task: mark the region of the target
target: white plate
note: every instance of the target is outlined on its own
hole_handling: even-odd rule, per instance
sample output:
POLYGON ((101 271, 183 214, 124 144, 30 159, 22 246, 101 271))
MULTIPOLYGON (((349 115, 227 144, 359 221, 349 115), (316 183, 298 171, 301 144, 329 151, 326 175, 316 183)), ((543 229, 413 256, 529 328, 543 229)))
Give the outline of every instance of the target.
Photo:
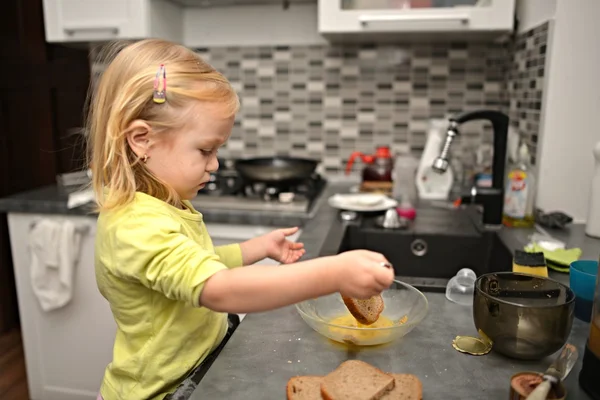
POLYGON ((397 201, 384 195, 374 194, 337 194, 332 196, 328 199, 328 203, 331 207, 343 210, 363 212, 383 211, 397 206, 398 205, 397 201))

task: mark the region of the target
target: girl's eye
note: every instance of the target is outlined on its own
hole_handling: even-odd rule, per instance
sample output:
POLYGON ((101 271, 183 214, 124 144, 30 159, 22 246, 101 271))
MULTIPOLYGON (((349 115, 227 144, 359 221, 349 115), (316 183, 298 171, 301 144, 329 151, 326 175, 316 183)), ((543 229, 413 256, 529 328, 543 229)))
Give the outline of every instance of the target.
POLYGON ((200 150, 203 154, 204 155, 208 156, 212 154, 214 150, 212 149, 202 149, 200 150))

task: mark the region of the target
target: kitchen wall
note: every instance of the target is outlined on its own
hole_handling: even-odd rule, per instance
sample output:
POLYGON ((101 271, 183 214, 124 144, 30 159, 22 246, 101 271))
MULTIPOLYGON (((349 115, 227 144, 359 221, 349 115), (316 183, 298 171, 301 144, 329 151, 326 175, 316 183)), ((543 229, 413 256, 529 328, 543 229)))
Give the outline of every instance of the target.
MULTIPOLYGON (((414 43, 390 45, 346 45, 322 46, 236 47, 197 49, 198 53, 228 77, 240 95, 242 107, 230 140, 221 155, 235 157, 280 154, 320 158, 329 172, 337 172, 343 169, 350 153, 356 150, 371 153, 377 145, 390 145, 394 151, 410 151, 419 155, 425 144, 429 118, 443 118, 448 114, 482 108, 506 108, 505 72, 508 55, 505 46, 460 42, 444 44, 414 43)), ((457 145, 455 153, 471 155, 480 144, 491 141, 490 130, 482 129, 481 124, 474 123, 464 126, 461 150, 457 145)))
MULTIPOLYGON (((243 12, 228 15, 227 28, 222 22, 227 16, 228 9, 205 9, 185 13, 186 18, 194 21, 184 33, 186 42, 199 44, 195 50, 229 78, 239 93, 242 104, 230 142, 221 153, 225 157, 283 154, 321 158, 328 173, 341 172, 350 153, 355 150, 371 152, 379 145, 390 145, 394 151, 410 151, 419 156, 424 146, 429 118, 443 118, 453 113, 482 108, 495 108, 509 113, 512 125, 531 147, 531 154, 536 155, 542 97, 547 26, 535 26, 503 44, 468 41, 439 43, 412 42, 368 45, 329 44, 316 34, 317 26, 316 9, 310 4, 284 11, 279 7, 245 6, 243 12), (265 22, 258 31, 255 26, 261 19, 265 22), (239 13, 240 21, 232 20, 239 13)), ((492 140, 490 126, 474 122, 464 125, 461 140, 454 148, 455 166, 462 164, 468 172, 474 163, 475 150, 492 140)), ((101 66, 93 66, 96 74, 102 70, 101 66)))
MULTIPOLYGON (((191 9, 186 11, 184 38, 228 76, 239 90, 243 105, 230 146, 223 152, 232 156, 281 153, 323 157, 329 172, 340 171, 350 150, 371 151, 378 143, 391 143, 395 150, 410 150, 418 154, 423 145, 429 117, 480 106, 494 106, 509 113, 512 125, 530 147, 539 175, 537 203, 542 209, 567 211, 579 222, 586 220, 593 163, 590 149, 599 136, 595 117, 600 106, 599 87, 600 54, 591 32, 600 28, 593 18, 600 13, 598 0, 583 0, 575 7, 568 0, 517 0, 518 30, 507 44, 456 43, 452 44, 410 43, 362 47, 327 43, 317 32, 318 22, 316 4, 297 5, 286 11, 277 6, 243 6, 236 15, 228 8, 191 9)), ((453 154, 473 164, 472 149, 491 140, 489 129, 470 126, 460 149, 453 154)), ((102 69, 95 65, 95 74, 102 69)))
POLYGON ((552 78, 545 81, 541 129, 543 133, 540 143, 540 164, 538 192, 538 205, 547 211, 560 210, 569 213, 577 221, 586 221, 590 199, 590 189, 594 168, 592 149, 595 143, 600 140, 598 113, 600 109, 600 80, 597 75, 600 70, 600 48, 597 43, 597 39, 600 35, 600 25, 597 20, 600 10, 600 3, 596 0, 581 0, 576 3, 564 0, 557 0, 555 10, 549 23, 550 32, 546 68, 552 78))
POLYGON ((546 60, 549 24, 547 21, 537 26, 531 27, 527 30, 519 32, 509 46, 511 55, 510 65, 507 72, 507 94, 510 106, 509 114, 511 126, 516 129, 524 142, 528 144, 533 164, 537 163, 537 145, 539 140, 543 94, 546 72, 546 60))
POLYGON ((517 31, 521 33, 529 31, 553 19, 555 13, 557 1, 565 1, 563 0, 517 0, 516 5, 516 14, 519 21, 517 31))

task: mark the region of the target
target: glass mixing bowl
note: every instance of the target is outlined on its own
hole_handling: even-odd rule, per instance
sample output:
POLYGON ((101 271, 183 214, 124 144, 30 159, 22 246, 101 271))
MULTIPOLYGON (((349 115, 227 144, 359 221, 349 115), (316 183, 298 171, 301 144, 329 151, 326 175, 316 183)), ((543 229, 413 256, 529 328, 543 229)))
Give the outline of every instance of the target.
POLYGON ((309 326, 322 335, 330 339, 338 342, 361 346, 378 345, 391 342, 406 335, 424 319, 428 310, 428 302, 425 296, 419 290, 408 284, 395 280, 391 287, 382 292, 384 303, 384 309, 376 323, 366 326, 358 324, 349 312, 339 293, 308 300, 295 305, 301 317, 309 326))

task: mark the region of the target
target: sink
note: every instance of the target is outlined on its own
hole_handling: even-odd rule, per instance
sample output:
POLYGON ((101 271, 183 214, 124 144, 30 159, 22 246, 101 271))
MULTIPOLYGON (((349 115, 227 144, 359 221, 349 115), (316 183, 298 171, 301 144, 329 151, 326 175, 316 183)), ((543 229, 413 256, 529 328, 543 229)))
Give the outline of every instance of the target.
POLYGON ((356 220, 348 222, 339 220, 334 222, 319 255, 330 255, 354 249, 365 249, 379 252, 385 255, 392 264, 398 279, 426 291, 444 291, 448 281, 462 268, 470 268, 478 275, 490 272, 508 271, 512 270, 512 253, 504 244, 496 231, 485 230, 480 223, 481 217, 473 209, 457 210, 448 210, 433 208, 417 209, 417 217, 406 230, 393 230, 380 227, 377 223, 377 218, 381 214, 361 214, 356 220))

